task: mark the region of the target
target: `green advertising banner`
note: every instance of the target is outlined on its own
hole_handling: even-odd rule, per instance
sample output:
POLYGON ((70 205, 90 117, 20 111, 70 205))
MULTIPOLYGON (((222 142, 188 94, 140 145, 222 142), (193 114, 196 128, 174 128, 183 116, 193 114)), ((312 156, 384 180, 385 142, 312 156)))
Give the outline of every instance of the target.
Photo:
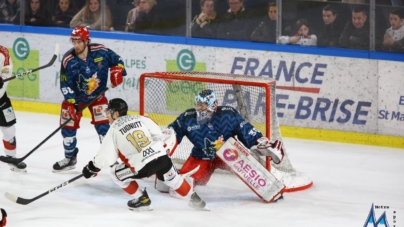
MULTIPOLYGON (((175 111, 182 112, 186 110, 195 106, 194 101, 195 95, 204 89, 205 89, 205 83, 198 82, 182 81, 177 81, 166 84, 166 109, 171 111, 175 111)), ((182 49, 178 54, 176 60, 166 60, 166 71, 169 72, 179 71, 186 72, 184 71, 192 72, 190 71, 206 72, 206 63, 200 62, 196 62, 196 59, 192 51, 186 49, 182 49)))
MULTIPOLYGON (((8 49, 10 53, 11 58, 13 62, 13 76, 19 73, 27 71, 31 69, 39 67, 39 50, 30 50, 29 44, 27 40, 23 38, 19 38, 14 41, 13 49, 8 49)), ((9 82, 7 89, 7 94, 13 97, 30 98, 39 99, 40 95, 39 88, 39 71, 28 75, 21 78, 17 78, 9 82)))

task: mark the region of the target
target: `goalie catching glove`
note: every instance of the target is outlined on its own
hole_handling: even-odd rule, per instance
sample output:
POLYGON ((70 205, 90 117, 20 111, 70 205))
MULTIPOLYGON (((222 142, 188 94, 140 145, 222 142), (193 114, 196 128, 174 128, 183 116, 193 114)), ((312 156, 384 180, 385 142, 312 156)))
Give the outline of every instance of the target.
POLYGON ((258 144, 251 147, 250 150, 257 153, 261 156, 270 156, 274 163, 277 164, 281 163, 283 159, 284 155, 284 151, 282 146, 282 142, 278 140, 271 142, 268 138, 264 137, 260 137, 257 141, 258 144))
POLYGON ((91 177, 96 177, 98 172, 100 171, 100 169, 94 166, 93 161, 91 161, 83 168, 82 172, 85 178, 88 179, 91 177))
POLYGON ((110 68, 110 79, 113 86, 114 87, 118 86, 119 85, 123 82, 123 76, 124 68, 119 66, 114 66, 110 68))

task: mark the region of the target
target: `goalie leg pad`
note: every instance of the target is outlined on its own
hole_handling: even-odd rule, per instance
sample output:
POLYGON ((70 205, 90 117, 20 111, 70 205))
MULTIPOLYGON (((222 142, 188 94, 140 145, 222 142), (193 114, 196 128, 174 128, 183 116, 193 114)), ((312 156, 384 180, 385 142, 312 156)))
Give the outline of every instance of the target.
POLYGON ((216 153, 219 158, 223 160, 242 181, 255 193, 262 199, 266 202, 272 202, 276 200, 279 196, 284 191, 285 187, 282 182, 278 180, 253 157, 251 156, 249 151, 242 143, 237 140, 233 138, 229 138, 223 146, 216 153))

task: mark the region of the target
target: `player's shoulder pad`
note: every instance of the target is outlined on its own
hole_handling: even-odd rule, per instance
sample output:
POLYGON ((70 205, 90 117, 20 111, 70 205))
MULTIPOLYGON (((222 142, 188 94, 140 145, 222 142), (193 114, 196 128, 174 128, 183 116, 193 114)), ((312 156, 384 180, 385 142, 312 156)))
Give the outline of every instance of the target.
POLYGON ((72 48, 66 52, 63 56, 62 61, 63 66, 65 69, 69 61, 73 59, 75 55, 74 50, 74 48, 72 48))
POLYGON ((216 112, 221 113, 219 112, 226 113, 233 113, 237 114, 238 113, 237 110, 230 106, 218 106, 216 112))
POLYGON ((196 115, 196 109, 194 108, 190 108, 192 109, 188 109, 180 115, 184 116, 182 117, 192 117, 196 115))
POLYGON ((91 43, 87 46, 89 46, 90 51, 108 51, 109 49, 105 46, 101 44, 93 43, 91 43))

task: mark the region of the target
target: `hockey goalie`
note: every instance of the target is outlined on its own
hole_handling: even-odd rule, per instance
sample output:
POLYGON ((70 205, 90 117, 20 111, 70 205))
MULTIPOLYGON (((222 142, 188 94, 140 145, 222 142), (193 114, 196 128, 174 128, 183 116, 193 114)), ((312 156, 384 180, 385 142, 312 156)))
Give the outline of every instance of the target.
MULTIPOLYGON (((229 106, 218 106, 216 96, 212 90, 204 90, 195 97, 195 108, 187 110, 168 126, 169 130, 173 130, 175 134, 175 143, 180 143, 184 137, 188 138, 194 146, 189 157, 178 172, 184 176, 190 175, 191 185, 206 185, 216 168, 232 171, 242 180, 260 197, 267 202, 275 201, 280 198, 285 186, 279 181, 252 156, 247 148, 249 148, 257 155, 270 156, 275 163, 280 163, 283 158, 283 150, 281 141, 270 142, 268 138, 264 137, 258 130, 247 121, 233 108, 229 106), (225 159, 230 153, 225 149, 230 149, 234 154, 237 153, 238 160, 237 165, 225 159), (219 149, 224 143, 225 145, 223 149, 219 149), (232 138, 236 136, 238 140, 232 138)), ((168 188, 160 187, 162 184, 157 179, 156 186, 157 190, 165 192, 168 188)))

